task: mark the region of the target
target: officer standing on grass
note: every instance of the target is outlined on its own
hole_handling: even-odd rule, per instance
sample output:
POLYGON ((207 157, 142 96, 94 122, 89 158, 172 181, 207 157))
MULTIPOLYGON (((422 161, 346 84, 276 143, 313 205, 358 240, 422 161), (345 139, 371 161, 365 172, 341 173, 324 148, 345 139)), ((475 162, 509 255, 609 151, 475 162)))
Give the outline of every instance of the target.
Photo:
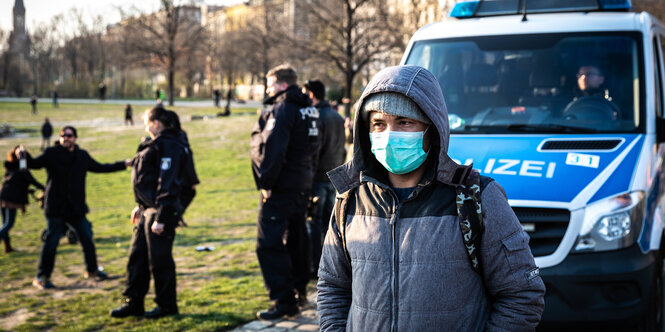
POLYGON ((178 314, 176 294, 176 272, 172 252, 175 230, 182 216, 183 210, 181 200, 182 188, 186 185, 192 186, 186 179, 188 175, 189 151, 180 136, 179 121, 175 113, 156 106, 144 114, 145 129, 151 137, 139 145, 138 151, 132 162, 132 181, 135 199, 138 205, 132 212, 132 221, 134 228, 126 274, 126 286, 123 294, 126 298, 124 305, 111 311, 111 316, 119 318, 143 315, 147 318, 157 318, 178 314), (149 289, 151 272, 154 280, 157 307, 144 313, 144 299, 149 289))
POLYGON ((308 225, 308 234, 311 240, 312 256, 312 277, 316 278, 318 270, 322 243, 327 230, 335 200, 336 192, 327 175, 328 172, 344 163, 346 155, 345 142, 344 120, 331 106, 325 98, 325 86, 321 81, 314 80, 306 82, 303 86, 303 92, 307 94, 319 112, 321 128, 321 142, 318 154, 318 165, 314 177, 312 196, 318 197, 315 218, 308 225))
POLYGON ((297 303, 306 303, 306 288, 309 277, 310 263, 309 239, 306 232, 305 219, 307 204, 311 189, 314 172, 314 158, 319 143, 318 112, 296 85, 297 75, 294 69, 287 65, 282 65, 270 70, 267 74, 267 93, 269 97, 264 103, 269 106, 262 112, 252 132, 251 139, 251 156, 254 179, 257 187, 261 192, 260 209, 258 220, 257 256, 270 299, 276 302, 267 310, 256 313, 260 319, 276 319, 286 315, 296 315, 299 311, 297 303))
POLYGON ((71 126, 66 126, 61 129, 59 141, 55 146, 47 148, 41 155, 33 159, 28 155, 27 166, 33 169, 46 168, 47 174, 47 181, 44 202, 44 211, 47 221, 47 231, 41 253, 37 275, 32 284, 39 289, 48 289, 56 287, 49 281, 54 267, 57 246, 66 228, 65 223, 69 223, 75 230, 83 248, 86 267, 85 278, 94 278, 99 281, 107 279, 107 275, 98 269, 96 253, 92 237, 91 225, 86 216, 89 210, 85 200, 85 181, 87 172, 106 173, 124 170, 129 161, 119 161, 107 164, 100 164, 89 155, 87 151, 76 146, 77 130, 71 126))

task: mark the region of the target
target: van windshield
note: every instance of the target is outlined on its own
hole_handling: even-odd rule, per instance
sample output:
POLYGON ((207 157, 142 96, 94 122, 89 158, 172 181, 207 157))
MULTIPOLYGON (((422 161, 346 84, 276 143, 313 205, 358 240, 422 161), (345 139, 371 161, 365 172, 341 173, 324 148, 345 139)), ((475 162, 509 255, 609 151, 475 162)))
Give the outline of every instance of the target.
POLYGON ((415 43, 406 63, 425 67, 437 77, 444 95, 449 115, 450 128, 453 133, 516 133, 554 133, 639 132, 644 130, 642 111, 642 83, 640 79, 641 68, 638 33, 621 33, 513 35, 424 41, 415 43))

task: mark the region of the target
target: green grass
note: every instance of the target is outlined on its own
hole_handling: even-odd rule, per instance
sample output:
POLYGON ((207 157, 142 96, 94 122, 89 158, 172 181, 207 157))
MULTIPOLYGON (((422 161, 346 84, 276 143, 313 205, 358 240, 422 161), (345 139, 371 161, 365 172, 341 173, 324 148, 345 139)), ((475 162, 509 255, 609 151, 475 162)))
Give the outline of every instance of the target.
MULTIPOLYGON (((81 245, 69 245, 64 238, 59 245, 52 281, 60 288, 52 291, 38 291, 31 286, 31 281, 36 272, 41 246, 40 234, 45 227, 45 219, 37 204, 29 204, 26 214, 19 214, 11 232, 12 244, 20 251, 9 255, 0 252, 0 329, 20 331, 47 330, 123 330, 152 331, 160 329, 170 331, 185 330, 204 331, 229 329, 253 319, 255 312, 269 304, 254 250, 255 246, 258 193, 254 188, 249 159, 249 134, 257 116, 253 109, 234 109, 231 117, 189 122, 191 115, 215 114, 218 109, 174 107, 183 121, 183 127, 188 133, 201 183, 197 189, 198 194, 185 216, 190 227, 178 230, 174 246, 174 257, 177 265, 179 315, 154 321, 134 318, 113 320, 108 314, 110 309, 120 305, 127 256, 132 232, 129 216, 134 204, 129 170, 107 174, 89 173, 87 179, 87 202, 90 208, 89 219, 92 223, 99 264, 114 278, 100 283, 81 279, 84 269, 81 245), (195 252, 196 245, 212 245, 217 248, 211 252, 195 252)), ((40 137, 38 131, 44 116, 51 117, 56 132, 64 124, 75 124, 79 132, 78 144, 100 162, 111 162, 132 157, 141 138, 145 133, 138 120, 142 109, 135 107, 135 127, 122 126, 123 105, 85 105, 61 104, 58 110, 45 103, 37 115, 30 114, 29 105, 14 103, 0 103, 0 120, 25 131, 18 137, 0 139, 0 152, 4 155, 13 145, 22 144, 33 154, 39 154, 40 137)), ((45 170, 34 170, 33 176, 45 183, 45 170)), ((145 299, 147 309, 152 308, 153 288, 145 299)))

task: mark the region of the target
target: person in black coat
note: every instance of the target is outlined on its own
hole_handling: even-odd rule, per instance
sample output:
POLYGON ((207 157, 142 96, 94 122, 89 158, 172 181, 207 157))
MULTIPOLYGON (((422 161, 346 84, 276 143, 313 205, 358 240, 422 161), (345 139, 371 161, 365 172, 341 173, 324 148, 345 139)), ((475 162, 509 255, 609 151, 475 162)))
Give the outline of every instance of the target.
POLYGON ((125 110, 124 113, 124 124, 126 125, 131 124, 133 127, 134 122, 133 121, 133 110, 131 104, 126 104, 125 110))
POLYGON ((28 158, 27 164, 29 168, 46 168, 47 174, 47 180, 44 203, 44 211, 47 221, 47 231, 40 258, 37 275, 33 282, 34 286, 41 289, 55 288, 50 281, 50 277, 53 270, 56 252, 59 241, 66 228, 65 222, 70 224, 75 230, 83 248, 86 266, 85 277, 103 280, 107 278, 106 274, 98 270, 97 260, 90 222, 85 218, 88 211, 85 196, 85 181, 87 172, 107 173, 124 170, 130 161, 119 161, 107 164, 101 164, 92 158, 87 152, 76 145, 77 135, 76 128, 69 126, 64 126, 60 132, 59 142, 55 146, 48 148, 39 156, 35 158, 28 158))
POLYGON ((172 251, 176 228, 181 219, 183 211, 181 197, 188 161, 188 147, 184 145, 180 138, 179 121, 175 113, 156 106, 144 114, 144 123, 150 138, 139 145, 138 151, 132 162, 132 181, 135 199, 138 205, 132 212, 132 222, 135 226, 132 238, 126 276, 126 286, 123 294, 126 298, 124 305, 111 311, 111 316, 118 318, 143 315, 148 318, 159 318, 165 316, 178 314, 176 294, 176 274, 172 251), (144 313, 144 299, 149 289, 151 273, 154 280, 157 307, 144 313))
POLYGON ((306 304, 306 288, 310 275, 310 252, 305 220, 307 205, 311 190, 315 167, 315 158, 319 142, 319 117, 318 110, 310 105, 308 98, 300 90, 296 84, 297 78, 295 70, 289 66, 282 65, 271 70, 267 73, 268 92, 269 98, 264 102, 269 106, 263 111, 252 132, 250 145, 252 166, 256 187, 261 191, 260 210, 258 219, 257 256, 269 297, 276 303, 268 309, 257 313, 259 319, 276 319, 288 315, 293 315, 299 312, 298 303, 306 304))
POLYGON ((48 117, 46 117, 43 124, 41 128, 41 132, 42 138, 40 150, 42 151, 47 148, 50 147, 50 140, 53 132, 53 128, 50 122, 48 117))
POLYGON ((32 185, 44 191, 44 186, 36 180, 26 168, 21 169, 17 156, 20 146, 17 146, 8 152, 7 159, 4 164, 5 172, 0 193, 0 204, 3 224, 0 230, 0 238, 4 243, 5 252, 8 253, 15 251, 11 246, 9 232, 14 224, 17 210, 20 209, 25 213, 25 207, 28 203, 29 186, 32 185))
POLYGON ((37 109, 38 97, 35 95, 34 95, 30 98, 30 102, 32 109, 32 114, 37 114, 37 109))
POLYGON ((306 82, 303 86, 303 92, 307 94, 319 112, 321 127, 321 142, 318 153, 318 160, 312 188, 312 196, 318 199, 312 220, 308 221, 308 234, 311 240, 312 256, 312 277, 316 278, 319 268, 319 264, 323 242, 327 231, 336 196, 336 192, 327 175, 328 172, 344 163, 346 154, 345 143, 344 120, 331 106, 325 98, 325 86, 321 81, 313 80, 306 82))
POLYGON ((219 89, 214 89, 213 92, 214 101, 214 105, 215 107, 219 107, 220 97, 221 99, 221 94, 219 89))

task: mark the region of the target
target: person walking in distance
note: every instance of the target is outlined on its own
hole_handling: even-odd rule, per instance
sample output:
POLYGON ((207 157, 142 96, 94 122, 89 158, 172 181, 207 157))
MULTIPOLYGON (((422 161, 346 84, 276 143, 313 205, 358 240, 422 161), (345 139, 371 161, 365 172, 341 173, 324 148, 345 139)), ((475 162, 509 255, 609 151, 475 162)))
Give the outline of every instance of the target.
POLYGON ((42 139, 41 143, 40 150, 43 151, 47 148, 50 147, 50 142, 53 130, 53 128, 50 122, 48 117, 45 117, 43 125, 42 123, 41 132, 42 139))
POLYGON ((104 82, 101 82, 98 87, 99 97, 101 101, 105 101, 106 96, 107 88, 104 82))
POLYGON ((133 126, 134 122, 133 121, 133 110, 131 104, 126 104, 126 106, 124 112, 124 123, 126 127, 129 123, 129 125, 133 126))
POLYGON ((304 93, 308 95, 314 106, 318 110, 321 128, 320 134, 321 140, 320 148, 318 152, 318 165, 314 176, 312 192, 312 197, 318 197, 315 216, 308 224, 308 234, 311 240, 312 256, 312 265, 311 272, 314 279, 317 275, 321 253, 321 247, 323 239, 326 234, 336 195, 335 190, 328 178, 326 173, 344 163, 346 154, 345 146, 344 119, 334 110, 325 98, 325 87, 323 83, 317 80, 306 82, 303 86, 304 93))
POLYGON ((35 95, 33 95, 30 99, 31 108, 32 110, 32 114, 37 114, 38 111, 37 110, 38 97, 35 95))
POLYGON ((319 143, 318 112, 296 85, 297 75, 294 69, 287 65, 281 65, 270 70, 267 74, 267 98, 264 103, 269 106, 264 109, 252 131, 250 144, 253 174, 257 188, 261 192, 258 221, 257 256, 269 297, 275 302, 269 309, 256 313, 259 319, 275 319, 288 315, 294 315, 299 312, 298 303, 306 303, 306 288, 310 275, 310 258, 309 241, 306 230, 305 219, 307 204, 311 189, 314 172, 314 157, 319 143))
POLYGON ((127 267, 125 288, 123 294, 126 298, 123 305, 111 311, 111 316, 118 318, 143 315, 147 318, 157 318, 178 314, 176 294, 176 274, 172 251, 177 226, 182 217, 183 209, 181 201, 183 186, 187 185, 191 187, 191 183, 186 183, 187 165, 189 161, 188 148, 180 138, 179 121, 175 113, 158 107, 147 110, 143 118, 145 129, 151 137, 140 144, 136 155, 131 163, 132 169, 132 183, 137 206, 132 212, 132 222, 134 228, 127 267), (151 273, 154 279, 156 308, 144 313, 144 299, 149 289, 151 273))
POLYGON ((0 229, 0 238, 4 244, 5 253, 9 253, 15 251, 11 245, 9 232, 15 223, 16 215, 19 209, 25 214, 25 208, 28 203, 28 190, 31 185, 39 189, 44 190, 44 186, 33 177, 27 168, 26 161, 27 152, 20 146, 16 146, 7 153, 7 161, 4 162, 5 171, 0 192, 0 205, 2 216, 2 226, 0 229))
POLYGON ((75 230, 83 249, 86 267, 84 278, 93 278, 99 281, 107 279, 107 275, 98 269, 96 252, 92 236, 91 225, 86 216, 89 211, 85 197, 85 180, 88 172, 105 173, 124 170, 128 164, 129 160, 106 164, 101 164, 91 157, 88 152, 77 145, 77 130, 71 126, 66 126, 61 129, 59 141, 55 146, 47 148, 41 155, 33 159, 28 155, 27 166, 32 169, 46 168, 47 176, 44 203, 44 211, 47 222, 46 237, 42 247, 37 274, 33 282, 34 286, 41 289, 55 288, 50 279, 54 266, 57 247, 62 236, 66 229, 65 223, 70 224, 75 230))
POLYGON ((53 90, 52 93, 52 104, 54 108, 58 108, 59 104, 58 103, 58 94, 57 90, 53 90))
POLYGON ((221 93, 219 89, 214 89, 213 94, 214 101, 214 105, 215 107, 219 107, 220 97, 221 99, 221 93))

